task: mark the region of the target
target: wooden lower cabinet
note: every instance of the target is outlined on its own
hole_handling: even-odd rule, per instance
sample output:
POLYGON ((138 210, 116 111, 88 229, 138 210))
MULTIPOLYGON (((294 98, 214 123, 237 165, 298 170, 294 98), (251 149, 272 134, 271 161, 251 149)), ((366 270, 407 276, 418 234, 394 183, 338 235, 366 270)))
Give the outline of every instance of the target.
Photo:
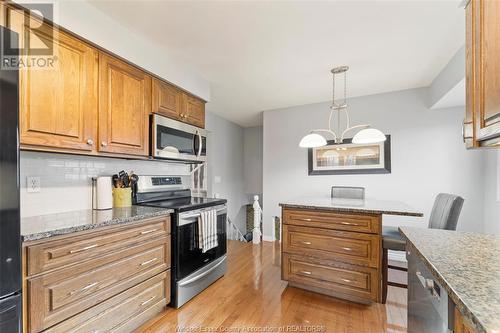
POLYGON ((455 308, 454 333, 475 333, 477 332, 473 327, 471 323, 465 318, 463 316, 457 308, 455 308))
POLYGON ((283 208, 282 269, 282 279, 288 281, 290 285, 357 302, 367 303, 381 301, 382 291, 381 261, 382 257, 381 234, 381 216, 366 214, 346 214, 326 211, 290 209, 283 208))
POLYGON ((36 272, 33 274, 27 273, 24 283, 26 326, 28 332, 39 332, 47 330, 51 332, 126 332, 132 330, 163 310, 170 300, 170 268, 171 262, 170 217, 163 217, 132 224, 128 226, 112 227, 89 232, 82 232, 77 235, 63 236, 24 244, 25 262, 25 272, 36 272), (49 263, 52 256, 62 258, 65 253, 69 258, 52 265, 39 265, 40 259, 46 257, 45 263, 49 263), (71 255, 86 252, 84 257, 71 255), (107 249, 106 254, 99 250, 107 249), (92 247, 88 243, 98 244, 92 247))

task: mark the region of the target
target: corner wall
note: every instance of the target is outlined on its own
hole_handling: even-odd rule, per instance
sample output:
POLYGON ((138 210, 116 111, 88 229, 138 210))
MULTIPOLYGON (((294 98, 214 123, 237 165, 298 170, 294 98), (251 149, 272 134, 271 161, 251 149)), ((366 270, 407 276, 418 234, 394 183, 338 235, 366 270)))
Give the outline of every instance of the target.
POLYGON ((478 181, 483 170, 483 152, 466 150, 461 138, 461 124, 464 112, 463 107, 435 110, 430 110, 427 105, 427 91, 423 88, 352 98, 350 102, 351 124, 368 123, 390 135, 392 147, 392 174, 386 174, 308 176, 307 150, 298 147, 299 140, 312 129, 326 127, 328 122, 329 103, 312 104, 264 112, 263 168, 264 216, 264 235, 268 238, 273 237, 273 216, 281 216, 279 205, 281 201, 303 196, 329 196, 330 185, 366 186, 366 196, 384 200, 397 200, 402 201, 425 214, 424 218, 415 218, 384 216, 384 223, 388 225, 407 225, 425 227, 436 195, 441 192, 457 193, 466 199, 458 226, 460 230, 483 231, 483 193, 482 182, 478 181))

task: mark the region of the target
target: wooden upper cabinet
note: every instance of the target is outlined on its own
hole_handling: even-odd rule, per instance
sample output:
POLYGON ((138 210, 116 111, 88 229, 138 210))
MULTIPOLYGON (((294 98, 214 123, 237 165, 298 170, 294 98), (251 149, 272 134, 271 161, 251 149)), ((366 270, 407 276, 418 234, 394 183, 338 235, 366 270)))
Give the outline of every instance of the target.
POLYGON ((474 37, 475 27, 474 25, 475 19, 473 11, 474 6, 470 4, 466 8, 466 70, 465 74, 466 78, 466 112, 463 127, 463 139, 467 148, 472 148, 477 146, 477 142, 475 139, 475 130, 474 126, 475 108, 474 104, 475 96, 475 91, 474 93, 475 85, 474 71, 475 61, 474 46, 475 36, 474 37))
POLYGON ((151 108, 151 77, 144 72, 122 61, 103 53, 99 53, 99 137, 98 148, 101 152, 148 156, 149 146, 149 115, 151 108))
MULTIPOLYGON (((85 151, 91 151, 95 149, 97 114, 97 76, 98 72, 97 51, 88 45, 46 24, 39 26, 41 22, 17 10, 6 8, 6 26, 19 33, 20 45, 29 38, 31 46, 53 43, 53 56, 43 56, 54 60, 52 66, 38 67, 20 67, 20 136, 21 146, 44 147, 85 151), (37 27, 36 34, 31 27, 37 27)), ((26 49, 22 55, 26 59, 35 59, 40 56, 32 55, 30 49, 26 49)))
POLYGON ((153 79, 152 96, 152 112, 160 114, 173 119, 180 120, 181 107, 182 97, 182 92, 178 89, 164 82, 157 79, 153 79))
POLYGON ((201 100, 191 96, 183 92, 183 104, 182 102, 183 109, 181 113, 181 121, 185 122, 190 124, 201 128, 205 128, 205 103, 201 100))
POLYGON ((500 1, 486 0, 471 0, 466 9, 466 17, 470 27, 466 33, 471 33, 471 37, 467 38, 466 52, 472 54, 472 60, 468 58, 467 71, 473 70, 468 74, 474 76, 473 83, 466 86, 467 92, 467 101, 473 103, 475 130, 475 135, 478 145, 485 146, 500 145, 500 79, 500 43, 498 43, 500 36, 500 1))

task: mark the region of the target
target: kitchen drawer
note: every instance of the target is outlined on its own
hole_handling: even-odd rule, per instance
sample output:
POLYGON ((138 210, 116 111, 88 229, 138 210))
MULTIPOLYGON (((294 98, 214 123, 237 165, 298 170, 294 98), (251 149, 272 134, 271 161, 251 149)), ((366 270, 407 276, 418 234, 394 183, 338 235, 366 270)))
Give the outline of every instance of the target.
POLYGON ((286 224, 312 227, 316 227, 336 230, 380 234, 381 226, 381 217, 378 215, 354 214, 349 214, 312 210, 288 209, 283 209, 283 223, 286 224))
POLYGON ((303 287, 310 287, 315 291, 323 292, 327 294, 347 299, 354 300, 377 301, 380 281, 378 277, 379 271, 376 269, 336 262, 316 259, 309 257, 291 255, 283 253, 282 278, 292 283, 296 283, 303 287))
POLYGON ((170 216, 165 217, 145 220, 140 223, 98 231, 88 232, 74 236, 67 237, 56 240, 48 240, 32 245, 27 245, 27 262, 28 276, 30 276, 93 258, 99 257, 126 247, 138 242, 142 242, 159 237, 163 237, 170 234, 170 216))
POLYGON ((359 233, 338 231, 334 230, 294 226, 295 225, 283 225, 283 251, 288 253, 311 256, 323 259, 334 260, 377 268, 381 266, 381 260, 380 256, 381 250, 381 239, 378 235, 359 233))
POLYGON ((47 330, 44 332, 51 333, 100 332, 131 332, 156 315, 162 312, 170 301, 170 269, 153 277, 136 286, 129 289, 108 300, 101 303, 90 309, 78 314, 47 330))
POLYGON ((164 271, 170 267, 170 235, 163 238, 136 245, 101 258, 92 260, 33 278, 27 280, 29 311, 29 325, 32 332, 38 332, 64 320, 97 304, 155 275, 164 271))

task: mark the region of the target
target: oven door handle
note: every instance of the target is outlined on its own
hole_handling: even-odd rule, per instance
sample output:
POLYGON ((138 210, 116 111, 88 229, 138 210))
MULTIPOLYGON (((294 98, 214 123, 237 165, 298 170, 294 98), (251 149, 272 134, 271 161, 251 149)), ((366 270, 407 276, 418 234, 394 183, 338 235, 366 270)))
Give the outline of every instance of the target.
MULTIPOLYGON (((200 216, 201 214, 201 212, 196 212, 196 213, 184 215, 182 214, 180 215, 180 219, 187 219, 196 218, 200 216)), ((217 215, 220 215, 224 213, 227 213, 227 209, 226 207, 222 207, 217 209, 216 210, 217 215)), ((211 209, 207 209, 205 210, 209 210, 211 209)))
POLYGON ((206 276, 212 272, 225 262, 226 258, 225 256, 222 260, 212 267, 206 271, 203 272, 189 279, 178 284, 180 287, 193 283, 201 279, 206 276))

